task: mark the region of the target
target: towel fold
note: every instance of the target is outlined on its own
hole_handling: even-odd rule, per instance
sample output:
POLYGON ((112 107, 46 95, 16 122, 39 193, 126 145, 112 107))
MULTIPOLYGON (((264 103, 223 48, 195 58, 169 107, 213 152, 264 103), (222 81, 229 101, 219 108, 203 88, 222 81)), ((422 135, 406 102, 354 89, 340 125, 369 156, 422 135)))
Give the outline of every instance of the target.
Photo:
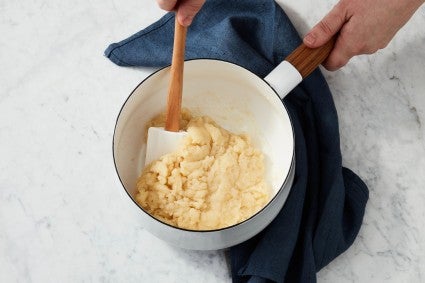
MULTIPOLYGON (((231 270, 233 282, 316 282, 316 273, 348 248, 356 238, 362 222, 368 197, 368 189, 362 180, 349 169, 342 167, 337 114, 329 88, 320 71, 316 70, 298 86, 284 99, 294 125, 296 156, 296 168, 294 182, 286 203, 274 221, 255 237, 230 249, 231 270)), ((283 10, 273 0, 208 0, 188 30, 186 46, 186 59, 199 58, 210 58, 226 60, 242 66, 262 77, 266 75, 301 43, 299 36, 283 10)), ((174 15, 170 12, 153 24, 121 42, 112 44, 106 49, 105 54, 111 61, 121 66, 147 66, 162 67, 170 64, 171 60, 174 25, 174 15)))

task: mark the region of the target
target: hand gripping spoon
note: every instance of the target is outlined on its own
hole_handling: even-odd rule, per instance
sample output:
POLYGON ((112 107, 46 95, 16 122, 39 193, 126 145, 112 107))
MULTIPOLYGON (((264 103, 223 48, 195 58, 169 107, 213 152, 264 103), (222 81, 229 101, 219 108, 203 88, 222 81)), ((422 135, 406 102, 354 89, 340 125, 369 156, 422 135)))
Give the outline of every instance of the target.
POLYGON ((180 125, 181 107, 183 83, 184 56, 185 50, 185 44, 187 29, 178 22, 177 17, 175 17, 175 27, 174 42, 171 69, 170 72, 170 80, 168 93, 166 115, 166 122, 164 128, 152 127, 148 129, 148 135, 146 152, 145 165, 149 164, 153 161, 159 159, 160 157, 177 149, 182 140, 187 135, 184 131, 180 132, 180 125))

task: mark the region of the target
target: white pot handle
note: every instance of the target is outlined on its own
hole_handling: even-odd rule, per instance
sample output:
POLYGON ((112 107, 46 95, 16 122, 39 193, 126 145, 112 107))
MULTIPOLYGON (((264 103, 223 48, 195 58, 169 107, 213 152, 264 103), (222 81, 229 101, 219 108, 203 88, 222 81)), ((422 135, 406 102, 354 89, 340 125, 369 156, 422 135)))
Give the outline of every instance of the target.
POLYGON ((298 71, 292 64, 287 61, 283 61, 264 78, 264 79, 277 93, 281 99, 282 99, 294 88, 302 81, 302 76, 298 71))
POLYGON ((306 77, 312 73, 328 56, 332 50, 335 42, 335 37, 333 37, 326 43, 320 47, 312 49, 302 44, 289 55, 286 57, 285 61, 281 63, 269 74, 264 79, 269 83, 282 99, 296 86, 306 77))

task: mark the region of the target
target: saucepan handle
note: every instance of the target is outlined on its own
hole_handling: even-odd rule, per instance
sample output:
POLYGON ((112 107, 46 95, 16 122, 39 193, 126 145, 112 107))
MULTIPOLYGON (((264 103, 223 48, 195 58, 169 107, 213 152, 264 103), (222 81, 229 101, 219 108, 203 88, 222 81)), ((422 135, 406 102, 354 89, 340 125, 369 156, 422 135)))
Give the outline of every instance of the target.
POLYGON ((301 75, 303 79, 309 75, 328 57, 330 53, 333 48, 335 40, 333 37, 332 39, 322 46, 317 48, 310 48, 303 44, 302 44, 289 55, 284 59, 296 68, 301 75))
POLYGON ((310 48, 303 44, 302 44, 289 55, 286 57, 285 61, 281 63, 265 77, 265 81, 269 83, 282 99, 296 86, 306 77, 312 73, 329 55, 335 43, 335 37, 319 48, 310 48))

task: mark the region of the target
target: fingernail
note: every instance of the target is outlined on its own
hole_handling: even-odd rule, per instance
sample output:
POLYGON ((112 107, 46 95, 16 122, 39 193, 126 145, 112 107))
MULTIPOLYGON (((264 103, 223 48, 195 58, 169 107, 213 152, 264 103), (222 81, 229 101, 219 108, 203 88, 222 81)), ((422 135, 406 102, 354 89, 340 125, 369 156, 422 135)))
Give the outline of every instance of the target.
POLYGON ((317 38, 313 35, 315 34, 310 33, 306 35, 304 39, 304 42, 310 45, 314 44, 314 43, 316 39, 317 38))

